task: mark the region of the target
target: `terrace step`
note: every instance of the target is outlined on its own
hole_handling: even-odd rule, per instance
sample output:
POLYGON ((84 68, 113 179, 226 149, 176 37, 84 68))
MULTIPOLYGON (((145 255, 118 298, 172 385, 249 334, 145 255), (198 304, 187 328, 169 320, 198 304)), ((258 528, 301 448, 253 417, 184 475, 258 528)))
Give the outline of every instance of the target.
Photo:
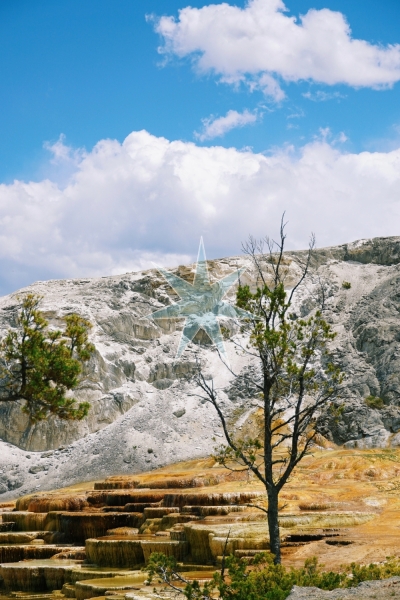
POLYGON ((60 590, 66 582, 70 582, 71 578, 71 574, 75 569, 79 569, 79 565, 78 561, 66 560, 57 560, 49 559, 47 560, 29 560, 22 562, 2 564, 0 570, 4 586, 6 590, 25 592, 44 592, 54 590, 60 590))
POLYGON ((182 514, 188 513, 193 515, 202 516, 200 517, 210 516, 227 515, 233 512, 243 512, 248 507, 242 506, 231 506, 227 505, 223 506, 182 506, 182 514))
POLYGON ((67 598, 76 598, 76 596, 75 585, 66 583, 63 586, 61 591, 63 595, 67 598))
POLYGON ((79 600, 88 600, 87 599, 101 596, 105 596, 106 592, 120 592, 126 590, 140 589, 147 577, 147 574, 139 571, 124 577, 105 578, 81 581, 76 583, 76 599, 79 600))
MULTIPOLYGON (((116 513, 90 512, 87 511, 83 512, 49 512, 45 524, 47 529, 54 530, 64 534, 64 541, 69 543, 84 544, 86 539, 100 537, 106 535, 107 531, 119 527, 136 527, 138 518, 136 513, 132 515, 129 513, 116 513)), ((140 513, 140 518, 142 521, 142 516, 140 513)))
POLYGON ((128 568, 132 568, 136 565, 140 565, 144 564, 144 556, 141 544, 141 536, 111 536, 98 539, 87 539, 85 544, 87 557, 88 561, 101 567, 128 568))
POLYGON ((65 551, 66 546, 47 545, 43 544, 38 545, 32 544, 15 544, 11 545, 0 545, 0 561, 1 565, 9 563, 14 563, 20 561, 49 559, 65 551))
POLYGON ((9 532, 0 532, 0 544, 25 544, 33 542, 35 540, 39 541, 39 540, 51 542, 52 532, 45 531, 23 532, 7 531, 9 532))
POLYGON ((183 560, 189 553, 189 546, 187 542, 183 541, 179 541, 164 539, 166 540, 143 540, 141 544, 144 556, 145 563, 147 564, 152 553, 161 553, 174 558, 179 561, 183 560))
POLYGON ((0 523, 0 532, 6 532, 13 531, 15 526, 15 522, 11 521, 7 522, 0 523))
POLYGON ((46 529, 45 522, 47 516, 47 512, 40 513, 36 513, 25 511, 14 511, 10 512, 3 512, 2 517, 3 525, 9 524, 13 524, 12 531, 23 531, 27 532, 38 531, 42 531, 46 529))

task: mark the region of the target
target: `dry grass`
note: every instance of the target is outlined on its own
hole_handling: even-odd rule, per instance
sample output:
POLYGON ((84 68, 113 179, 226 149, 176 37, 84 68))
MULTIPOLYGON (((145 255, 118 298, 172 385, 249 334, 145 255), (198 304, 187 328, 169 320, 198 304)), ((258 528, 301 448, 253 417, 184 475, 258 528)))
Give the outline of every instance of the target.
POLYGON ((332 503, 316 502, 303 502, 298 504, 298 506, 300 510, 305 511, 323 511, 331 509, 333 507, 332 503))

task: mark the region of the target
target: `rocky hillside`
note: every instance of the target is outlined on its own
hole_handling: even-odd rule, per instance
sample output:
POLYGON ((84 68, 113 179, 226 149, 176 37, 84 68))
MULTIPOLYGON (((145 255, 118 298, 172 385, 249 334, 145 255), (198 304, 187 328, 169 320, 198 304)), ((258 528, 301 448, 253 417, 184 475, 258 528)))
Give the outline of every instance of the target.
MULTIPOLYGON (((118 473, 136 472, 209 453, 214 445, 213 438, 223 440, 218 421, 210 406, 202 402, 188 377, 194 370, 196 354, 200 356, 206 371, 223 390, 222 395, 226 410, 231 412, 239 429, 247 423, 259 403, 247 383, 248 359, 235 350, 234 337, 240 335, 237 323, 229 319, 224 321, 227 351, 232 367, 243 376, 233 386, 229 374, 205 335, 199 335, 178 361, 174 360, 183 322, 149 320, 145 316, 177 299, 176 295, 156 270, 103 278, 38 282, 16 293, 0 299, 0 335, 15 324, 18 307, 18 295, 28 291, 43 296, 42 309, 52 326, 61 326, 61 317, 74 311, 93 322, 92 340, 96 348, 77 396, 92 403, 90 413, 85 422, 73 423, 53 419, 30 426, 17 404, 0 402, 0 492, 5 498, 37 488, 43 489, 118 473)), ((334 409, 320 416, 320 431, 335 443, 361 447, 400 445, 400 354, 398 347, 400 336, 400 237, 358 241, 352 244, 318 250, 314 257, 312 273, 296 300, 295 310, 298 316, 309 314, 322 301, 325 316, 339 333, 331 349, 347 374, 346 398, 339 401, 334 409)), ((245 256, 209 261, 211 277, 218 279, 240 266, 250 266, 245 256)), ((290 252, 285 255, 293 281, 304 252, 290 252)), ((189 281, 193 280, 194 267, 180 267, 174 271, 189 281)), ((253 274, 250 267, 242 279, 254 286, 253 274)))

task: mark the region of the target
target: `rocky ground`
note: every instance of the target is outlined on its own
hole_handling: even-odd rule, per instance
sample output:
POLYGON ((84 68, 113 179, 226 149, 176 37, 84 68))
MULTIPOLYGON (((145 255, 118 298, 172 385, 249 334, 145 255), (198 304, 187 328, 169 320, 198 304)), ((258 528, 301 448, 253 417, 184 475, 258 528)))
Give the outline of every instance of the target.
MULTIPOLYGON (((233 370, 242 375, 233 386, 231 374, 204 336, 199 335, 177 362, 175 356, 181 333, 182 321, 153 322, 145 316, 179 299, 158 272, 150 271, 96 279, 40 282, 0 299, 0 333, 15 325, 20 293, 32 292, 43 296, 42 309, 52 325, 61 326, 61 317, 73 311, 93 322, 92 340, 96 348, 76 397, 91 402, 90 416, 82 422, 74 423, 52 419, 30 426, 17 404, 2 402, 0 407, 0 492, 4 500, 37 489, 48 489, 118 473, 132 473, 155 468, 175 461, 208 455, 222 435, 217 418, 210 406, 202 401, 190 377, 195 368, 196 356, 201 360, 206 374, 215 378, 225 410, 235 418, 238 429, 249 422, 259 403, 248 381, 249 359, 237 349, 235 342, 244 341, 233 319, 224 320, 227 353, 233 370)), ((296 299, 294 310, 297 316, 305 316, 322 304, 324 315, 338 333, 331 350, 347 375, 345 395, 336 402, 334 409, 321 415, 318 427, 327 439, 350 448, 395 447, 400 444, 400 353, 398 349, 400 334, 400 238, 380 238, 316 251, 310 276, 296 299), (375 407, 371 405, 371 396, 380 399, 375 407)), ((211 276, 216 280, 241 266, 250 266, 245 256, 209 261, 211 276)), ((286 254, 289 273, 287 287, 295 281, 304 252, 286 254)), ((194 266, 177 268, 175 272, 189 281, 193 280, 194 266)), ((250 267, 241 282, 256 285, 250 267)))
POLYGON ((303 588, 295 585, 287 600, 364 600, 371 599, 387 600, 395 598, 400 598, 400 577, 395 577, 387 580, 363 582, 356 587, 351 589, 343 590, 323 591, 317 588, 303 588))

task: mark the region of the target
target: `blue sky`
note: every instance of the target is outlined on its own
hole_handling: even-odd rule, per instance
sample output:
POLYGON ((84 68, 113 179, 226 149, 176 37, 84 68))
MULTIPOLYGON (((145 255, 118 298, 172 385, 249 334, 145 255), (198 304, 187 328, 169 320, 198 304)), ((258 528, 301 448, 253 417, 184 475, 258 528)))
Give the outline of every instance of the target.
MULTIPOLYGON (((0 38, 2 47, 0 69, 2 85, 0 124, 1 139, 0 174, 2 182, 40 176, 41 163, 45 158, 43 142, 57 140, 62 132, 71 145, 90 149, 102 138, 124 139, 131 131, 145 129, 155 135, 175 139, 193 140, 193 132, 201 128, 201 120, 211 115, 222 116, 229 110, 252 110, 265 103, 271 112, 265 111, 261 123, 229 132, 219 143, 239 148, 250 145, 257 153, 285 143, 300 144, 313 138, 320 128, 330 127, 334 133, 344 132, 349 138, 349 147, 355 151, 381 149, 397 138, 396 126, 400 126, 400 84, 389 91, 356 89, 341 85, 325 86, 307 82, 289 84, 285 90, 288 98, 278 108, 268 103, 260 92, 236 91, 207 74, 197 77, 188 60, 173 59, 165 68, 160 67, 161 58, 157 51, 160 41, 146 15, 177 15, 179 9, 186 6, 185 2, 173 0, 93 0, 77 1, 30 0, 4 1, 0 7, 0 38), (331 100, 314 102, 302 97, 304 93, 322 91, 340 96, 331 100)), ((318 1, 293 0, 285 3, 291 14, 298 16, 313 7, 341 11, 348 19, 354 36, 375 43, 392 44, 400 41, 400 5, 396 0, 352 2, 334 0, 318 1)), ((189 2, 192 7, 203 7, 206 1, 189 2)), ((244 7, 243 1, 234 4, 244 7)), ((206 140, 207 146, 215 142, 206 140)))
POLYGON ((309 230, 314 230, 321 245, 341 243, 362 237, 400 233, 398 205, 400 129, 400 4, 397 0, 352 2, 337 0, 286 0, 285 9, 281 0, 257 0, 217 3, 177 0, 34 0, 3 0, 0 6, 1 83, 0 142, 0 220, 3 226, 0 238, 1 289, 4 293, 38 278, 101 275, 150 266, 153 259, 168 265, 194 258, 200 235, 204 235, 209 257, 240 252, 240 242, 250 233, 261 235, 274 228, 284 208, 293 226, 292 248, 305 246, 309 230), (244 21, 246 43, 236 52, 240 40, 244 21), (140 162, 147 174, 136 171, 140 162), (302 23, 299 15, 312 15, 302 23), (300 36, 294 46, 292 32, 300 36), (386 209, 375 212, 382 201, 386 209), (352 31, 344 30, 345 19, 352 31))

